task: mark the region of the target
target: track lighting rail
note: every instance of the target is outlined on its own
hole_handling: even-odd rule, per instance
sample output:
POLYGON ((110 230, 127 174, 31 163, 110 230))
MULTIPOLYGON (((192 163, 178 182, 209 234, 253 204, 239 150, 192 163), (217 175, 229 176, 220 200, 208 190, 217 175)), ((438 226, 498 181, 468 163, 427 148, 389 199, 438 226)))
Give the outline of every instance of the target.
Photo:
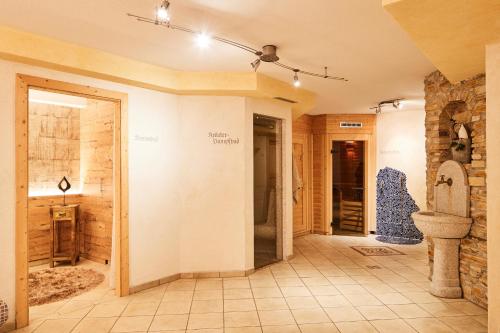
MULTIPOLYGON (((293 72, 293 83, 295 87, 300 87, 300 82, 298 78, 298 74, 327 79, 342 81, 349 81, 343 77, 333 76, 328 74, 328 68, 324 67, 324 74, 301 70, 301 69, 284 64, 278 61, 279 59, 276 53, 277 47, 273 45, 267 45, 263 47, 262 51, 253 48, 238 42, 218 36, 210 35, 212 36, 206 36, 213 40, 230 45, 255 55, 257 59, 251 63, 252 66, 256 72, 261 61, 273 63, 275 65, 293 72)), ((189 28, 177 25, 171 24, 169 18, 160 20, 158 16, 154 19, 149 18, 129 13, 127 15, 139 21, 160 26, 171 29, 185 32, 200 36, 204 33, 189 28)), ((161 8, 168 9, 170 5, 168 1, 161 8)))

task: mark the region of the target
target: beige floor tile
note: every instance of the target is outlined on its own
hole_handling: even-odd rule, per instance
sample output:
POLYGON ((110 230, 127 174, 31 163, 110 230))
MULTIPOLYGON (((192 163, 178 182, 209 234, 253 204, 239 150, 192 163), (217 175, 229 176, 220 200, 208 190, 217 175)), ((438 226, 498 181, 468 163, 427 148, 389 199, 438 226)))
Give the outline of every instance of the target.
POLYGON ((319 308, 320 306, 319 304, 314 297, 310 296, 306 296, 302 297, 289 297, 285 298, 286 301, 290 309, 298 309, 315 308, 319 308))
POLYGON ((321 323, 319 324, 303 324, 299 325, 300 329, 302 333, 337 333, 339 332, 335 325, 332 323, 321 323))
POLYGON ((285 300, 284 298, 256 298, 255 301, 257 310, 261 311, 262 310, 285 310, 289 309, 288 305, 285 300))
POLYGON ((330 318, 327 315, 323 309, 319 308, 317 309, 299 309, 291 310, 293 315, 295 319, 298 324, 302 324, 323 323, 327 323, 331 322, 330 318))
POLYGON ((230 327, 232 328, 227 327, 224 329, 224 333, 262 333, 262 329, 259 325, 259 327, 230 327))
POLYGON ((192 300, 193 296, 193 291, 175 291, 177 290, 172 291, 167 289, 167 290, 164 295, 162 301, 188 301, 192 300))
POLYGON ((389 308, 401 318, 413 318, 434 317, 429 313, 424 310, 416 304, 405 304, 401 305, 388 305, 389 308))
POLYGON ((195 290, 196 280, 190 279, 181 279, 171 282, 167 287, 167 291, 173 291, 171 290, 180 291, 191 291, 195 290))
POLYGON ((152 322, 150 327, 150 331, 178 330, 182 330, 186 329, 188 321, 188 314, 182 314, 180 315, 159 315, 155 316, 152 322))
POLYGON ((296 323, 294 318, 290 310, 270 310, 268 311, 258 311, 259 318, 262 326, 275 325, 288 325, 296 323))
POLYGON ((332 276, 327 278, 332 284, 336 286, 340 285, 353 284, 358 284, 357 282, 350 277, 348 276, 332 276))
POLYGON ((341 333, 377 333, 377 330, 367 321, 357 321, 355 322, 340 322, 335 324, 341 333))
POLYGON ((224 289, 223 293, 225 301, 227 299, 249 299, 253 298, 253 296, 252 289, 224 289))
POLYGON ((461 316, 459 317, 446 317, 439 319, 455 330, 460 333, 487 333, 488 329, 487 325, 484 325, 477 321, 472 320, 470 316, 461 316))
POLYGON ((302 278, 303 283, 307 286, 309 287, 320 286, 331 286, 331 284, 329 280, 322 276, 320 277, 310 277, 302 278))
POLYGON ((246 289, 250 288, 250 283, 248 278, 229 278, 223 280, 223 288, 226 289, 246 289))
POLYGON ((367 294, 368 292, 367 290, 360 285, 358 284, 347 284, 345 285, 336 285, 336 287, 341 293, 345 295, 348 294, 367 294))
POLYGON ((263 333, 302 333, 297 325, 293 324, 294 325, 289 325, 269 326, 262 326, 263 333))
POLYGON ((218 313, 223 312, 223 304, 224 304, 223 300, 194 300, 192 301, 190 313, 218 313))
POLYGON ((364 276, 351 276, 353 280, 360 284, 372 284, 381 283, 382 281, 375 276, 370 275, 366 275, 364 276))
POLYGON ((153 319, 153 316, 136 316, 134 317, 120 317, 116 322, 110 332, 146 332, 148 329, 153 319))
POLYGON ((189 315, 188 329, 194 329, 217 328, 223 328, 223 313, 211 313, 195 314, 193 313, 189 315))
POLYGON ((85 317, 91 310, 94 306, 94 302, 86 300, 70 300, 57 310, 56 315, 57 318, 65 318, 69 319, 72 318, 76 319, 85 317))
POLYGON ((465 315, 465 313, 460 310, 456 307, 451 306, 449 303, 438 302, 440 303, 429 303, 419 304, 419 306, 436 317, 453 316, 458 316, 465 315))
POLYGON ((449 327, 439 320, 435 318, 418 318, 414 319, 405 319, 405 321, 420 333, 450 333, 455 331, 449 327))
POLYGON ((259 288, 253 288, 252 290, 254 299, 255 298, 276 298, 274 297, 282 298, 283 296, 279 287, 261 287, 259 288))
POLYGON ((351 306, 341 306, 343 307, 327 308, 323 308, 332 321, 336 323, 346 321, 361 321, 366 320, 357 309, 351 306))
POLYGON ((274 287, 277 287, 277 284, 275 279, 273 278, 267 278, 251 279, 250 277, 249 281, 250 281, 251 288, 274 287))
MULTIPOLYGON (((224 329, 202 329, 190 330, 191 329, 184 331, 180 331, 177 333, 224 333, 224 329)), ((160 333, 174 333, 171 331, 166 331, 162 332, 160 333)))
POLYGON ((222 279, 198 279, 196 283, 195 290, 219 290, 223 289, 223 283, 222 279))
POLYGON ((440 299, 432 295, 428 292, 403 292, 402 294, 406 297, 413 301, 413 302, 418 304, 429 303, 433 303, 440 302, 440 299))
POLYGON ((409 304, 413 303, 412 301, 404 296, 400 293, 394 292, 395 293, 390 293, 376 294, 375 296, 383 303, 387 305, 392 304, 409 304))
POLYGON ((369 292, 375 295, 381 294, 392 293, 397 291, 387 284, 383 283, 367 283, 361 285, 369 292))
POLYGON ((344 295, 352 305, 357 306, 380 305, 382 305, 382 302, 381 302, 374 296, 370 294, 366 293, 367 294, 346 294, 344 295))
MULTIPOLYGON (((152 313, 157 315, 172 314, 188 314, 190 311, 191 305, 191 301, 162 301, 157 308, 157 309, 156 313, 152 313)), ((125 310, 125 314, 127 312, 128 308, 125 310)))
POLYGON ((288 297, 306 296, 310 296, 311 294, 307 288, 305 287, 281 287, 281 290, 283 294, 283 296, 288 297))
POLYGON ((292 277, 290 278, 277 278, 276 281, 279 287, 297 287, 304 286, 304 284, 300 278, 296 277, 292 277))
POLYGON ((72 332, 73 333, 105 333, 109 332, 115 323, 118 318, 117 317, 101 318, 88 318, 88 317, 81 320, 72 332))
POLYGON ((248 311, 246 312, 228 312, 224 313, 224 327, 241 327, 260 326, 260 323, 258 315, 256 311, 248 311))
POLYGON ((238 299, 234 300, 228 299, 229 300, 224 300, 224 312, 248 311, 255 311, 256 309, 255 303, 254 299, 238 299))
POLYGON ((193 296, 193 300, 209 300, 222 299, 223 297, 223 290, 196 290, 193 296))
POLYGON ((40 333, 63 333, 70 332, 78 323, 80 319, 50 319, 45 321, 34 331, 40 333))
POLYGON ((329 286, 307 286, 313 296, 328 296, 339 295, 341 294, 339 290, 333 286, 331 285, 327 285, 329 286))
POLYGON ((406 282, 402 283, 395 283, 391 284, 391 287, 397 291, 400 292, 423 292, 424 290, 415 284, 411 282, 406 282))
POLYGON ((114 302, 99 304, 95 305, 93 309, 89 312, 88 317, 115 317, 120 316, 122 312, 123 312, 127 305, 127 303, 120 302, 118 301, 114 301, 114 302))
POLYGON ((322 307, 333 307, 346 306, 351 305, 351 304, 345 296, 341 295, 337 295, 333 296, 317 296, 316 298, 322 307))
POLYGON ((123 310, 122 316, 140 316, 155 315, 157 310, 160 303, 158 302, 147 302, 145 303, 132 303, 128 304, 124 311, 123 310))
POLYGON ((398 318, 396 314, 390 310, 387 306, 381 305, 379 306, 360 306, 356 307, 359 312, 368 320, 387 319, 396 319, 398 318))
POLYGON ((487 310, 484 309, 470 302, 466 301, 462 302, 453 302, 448 304, 458 309, 464 313, 468 315, 482 315, 487 314, 487 310))
POLYGON ((390 320, 376 320, 370 322, 380 333, 415 333, 416 331, 402 319, 394 319, 390 320))
POLYGON ((130 299, 131 304, 132 303, 139 303, 161 301, 163 297, 165 292, 164 290, 158 291, 151 291, 147 290, 136 294, 133 294, 130 299))

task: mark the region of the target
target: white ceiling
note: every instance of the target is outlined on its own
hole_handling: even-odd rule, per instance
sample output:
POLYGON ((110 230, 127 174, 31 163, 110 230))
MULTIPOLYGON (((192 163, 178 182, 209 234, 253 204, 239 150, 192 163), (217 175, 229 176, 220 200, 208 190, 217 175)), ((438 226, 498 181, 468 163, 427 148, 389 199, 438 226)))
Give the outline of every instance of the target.
MULTIPOLYGON (((244 43, 257 49, 266 44, 276 44, 282 62, 305 70, 322 72, 324 66, 328 66, 331 74, 348 78, 350 82, 341 82, 301 76, 303 87, 318 93, 318 107, 311 113, 369 113, 368 108, 385 99, 396 98, 419 100, 423 98, 423 77, 434 69, 382 7, 379 0, 171 0, 171 22, 244 43)), ((250 63, 255 57, 251 54, 214 41, 208 49, 199 49, 193 42, 193 35, 139 22, 126 16, 127 12, 152 17, 157 0, 1 0, 0 5, 0 24, 103 50, 120 55, 175 69, 197 71, 251 71, 250 63)), ((265 62, 258 71, 291 82, 292 73, 265 62)), ((408 102, 404 108, 409 109, 417 107, 408 102)))

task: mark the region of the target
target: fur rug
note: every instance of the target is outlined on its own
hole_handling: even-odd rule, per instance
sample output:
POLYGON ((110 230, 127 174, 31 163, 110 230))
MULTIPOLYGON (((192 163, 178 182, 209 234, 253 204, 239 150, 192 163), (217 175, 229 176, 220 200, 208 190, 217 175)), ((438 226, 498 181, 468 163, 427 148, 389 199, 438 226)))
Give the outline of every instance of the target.
POLYGON ((28 281, 29 299, 29 306, 40 305, 66 299, 83 293, 94 288, 104 281, 104 275, 91 269, 73 267, 68 268, 59 268, 45 269, 29 273, 28 281))

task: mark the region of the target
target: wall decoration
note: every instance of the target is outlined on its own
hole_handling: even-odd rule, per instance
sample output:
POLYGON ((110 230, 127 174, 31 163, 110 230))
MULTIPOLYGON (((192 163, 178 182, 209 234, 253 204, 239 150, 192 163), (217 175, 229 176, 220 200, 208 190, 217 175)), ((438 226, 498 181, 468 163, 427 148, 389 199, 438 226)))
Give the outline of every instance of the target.
POLYGON ((58 188, 63 192, 63 205, 66 206, 66 201, 65 194, 70 188, 71 190, 71 185, 65 176, 64 176, 58 184, 58 188))
POLYGON ((377 223, 376 230, 378 235, 376 239, 382 242, 397 244, 419 244, 423 239, 423 235, 416 227, 411 217, 412 212, 420 211, 414 200, 408 192, 406 185, 406 176, 403 172, 387 167, 379 171, 377 178, 377 196, 376 219, 377 223))

